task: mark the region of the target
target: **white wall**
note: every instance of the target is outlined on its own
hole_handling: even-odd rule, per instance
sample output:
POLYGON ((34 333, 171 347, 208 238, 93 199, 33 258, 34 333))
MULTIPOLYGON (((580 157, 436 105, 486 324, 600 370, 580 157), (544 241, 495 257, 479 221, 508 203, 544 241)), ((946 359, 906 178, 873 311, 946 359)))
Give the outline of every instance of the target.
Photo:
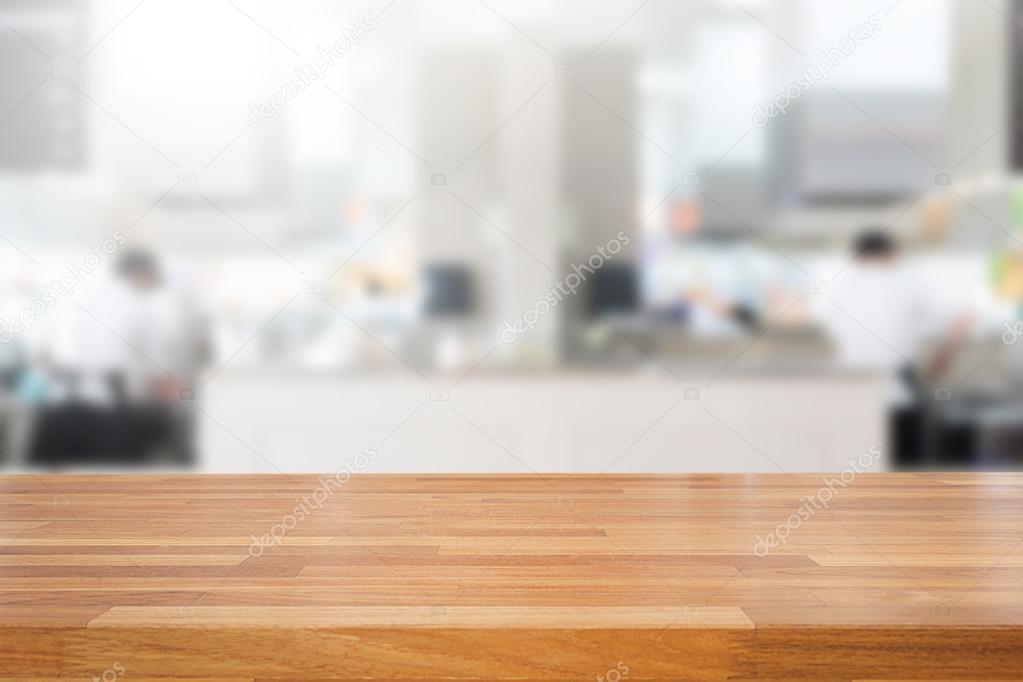
POLYGON ((884 451, 884 382, 876 377, 853 375, 722 377, 707 388, 709 377, 693 377, 691 383, 679 382, 659 370, 648 375, 639 373, 537 376, 481 374, 447 391, 448 400, 431 399, 432 386, 414 376, 258 378, 223 375, 205 389, 199 406, 220 424, 200 414, 201 470, 220 472, 334 472, 368 445, 380 452, 366 472, 511 472, 707 472, 838 471, 873 445, 884 451), (686 385, 699 389, 698 400, 685 399, 686 385))

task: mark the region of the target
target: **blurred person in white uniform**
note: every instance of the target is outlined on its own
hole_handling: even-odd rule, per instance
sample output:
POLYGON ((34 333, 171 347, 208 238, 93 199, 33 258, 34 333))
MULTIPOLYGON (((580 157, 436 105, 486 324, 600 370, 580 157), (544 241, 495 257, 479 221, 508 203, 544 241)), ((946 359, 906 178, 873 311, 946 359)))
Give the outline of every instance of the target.
POLYGON ((37 430, 37 458, 59 458, 76 438, 88 442, 81 450, 136 460, 157 450, 182 463, 194 460, 192 436, 194 390, 202 364, 208 359, 208 339, 204 317, 200 314, 190 288, 159 264, 155 256, 145 250, 127 250, 116 260, 114 278, 81 292, 74 304, 60 305, 50 327, 40 330, 43 343, 37 356, 48 377, 43 404, 47 417, 37 430), (46 430, 66 430, 72 435, 65 439, 47 439, 46 430))
POLYGON ((115 359, 114 372, 122 376, 125 396, 130 402, 146 405, 154 405, 166 415, 170 423, 169 445, 180 459, 193 460, 192 441, 193 413, 191 407, 200 368, 209 360, 209 336, 204 316, 200 313, 191 288, 158 263, 154 255, 146 251, 134 250, 124 254, 116 264, 121 285, 116 301, 118 312, 115 330, 125 343, 112 342, 119 355, 115 359))
POLYGON ((889 377, 888 402, 890 413, 890 439, 896 461, 906 464, 918 462, 923 455, 923 419, 919 395, 922 382, 933 382, 944 374, 965 338, 972 317, 950 304, 903 259, 895 242, 881 228, 864 231, 854 242, 854 263, 831 285, 828 296, 830 303, 826 316, 830 334, 837 350, 839 364, 847 368, 886 373, 889 377), (936 352, 926 358, 922 358, 927 340, 937 340, 936 352))
POLYGON ((160 267, 153 255, 148 252, 136 250, 124 254, 116 264, 120 285, 112 302, 115 318, 111 325, 124 342, 114 345, 114 370, 123 374, 129 398, 142 401, 168 402, 180 399, 182 390, 194 387, 198 371, 208 354, 206 330, 190 289, 174 279, 168 270, 160 267))

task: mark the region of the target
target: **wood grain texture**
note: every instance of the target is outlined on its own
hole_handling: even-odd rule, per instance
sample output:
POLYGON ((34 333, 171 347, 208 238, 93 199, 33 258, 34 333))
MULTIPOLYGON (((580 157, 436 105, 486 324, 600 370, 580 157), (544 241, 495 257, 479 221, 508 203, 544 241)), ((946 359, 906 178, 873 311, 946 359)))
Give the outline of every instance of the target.
POLYGON ((825 484, 820 475, 622 476, 362 476, 341 484, 314 476, 20 476, 0 478, 0 677, 20 679, 91 678, 249 680, 596 679, 623 664, 630 680, 1019 680, 1023 663, 1023 474, 860 474, 810 513, 798 514, 825 484), (759 541, 774 532, 787 538, 766 551, 759 541))

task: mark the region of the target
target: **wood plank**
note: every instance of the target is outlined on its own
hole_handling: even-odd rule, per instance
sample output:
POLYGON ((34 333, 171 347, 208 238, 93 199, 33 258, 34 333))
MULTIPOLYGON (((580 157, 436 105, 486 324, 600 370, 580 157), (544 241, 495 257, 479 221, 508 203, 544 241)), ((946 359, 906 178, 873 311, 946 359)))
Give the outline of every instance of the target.
POLYGON ((811 475, 583 476, 358 476, 340 487, 315 476, 0 476, 0 677, 23 680, 99 676, 117 661, 132 679, 297 680, 370 679, 555 680, 596 678, 622 662, 633 680, 1018 680, 1023 658, 1023 474, 861 474, 819 509, 804 506, 831 478, 811 475), (762 553, 757 543, 787 526, 786 538, 762 553))

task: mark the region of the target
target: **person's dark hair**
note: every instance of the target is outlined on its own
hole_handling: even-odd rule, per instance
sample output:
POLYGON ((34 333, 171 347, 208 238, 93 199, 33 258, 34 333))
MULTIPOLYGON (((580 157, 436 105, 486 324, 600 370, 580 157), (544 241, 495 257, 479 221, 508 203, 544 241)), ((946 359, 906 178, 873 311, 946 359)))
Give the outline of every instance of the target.
POLYGON ((117 271, 120 276, 127 278, 142 276, 155 280, 159 279, 159 270, 156 259, 150 252, 136 249, 134 249, 121 255, 117 263, 117 271))
POLYGON ((858 235, 854 243, 854 251, 856 256, 860 258, 883 258, 893 255, 897 249, 896 243, 883 229, 871 228, 858 235))

